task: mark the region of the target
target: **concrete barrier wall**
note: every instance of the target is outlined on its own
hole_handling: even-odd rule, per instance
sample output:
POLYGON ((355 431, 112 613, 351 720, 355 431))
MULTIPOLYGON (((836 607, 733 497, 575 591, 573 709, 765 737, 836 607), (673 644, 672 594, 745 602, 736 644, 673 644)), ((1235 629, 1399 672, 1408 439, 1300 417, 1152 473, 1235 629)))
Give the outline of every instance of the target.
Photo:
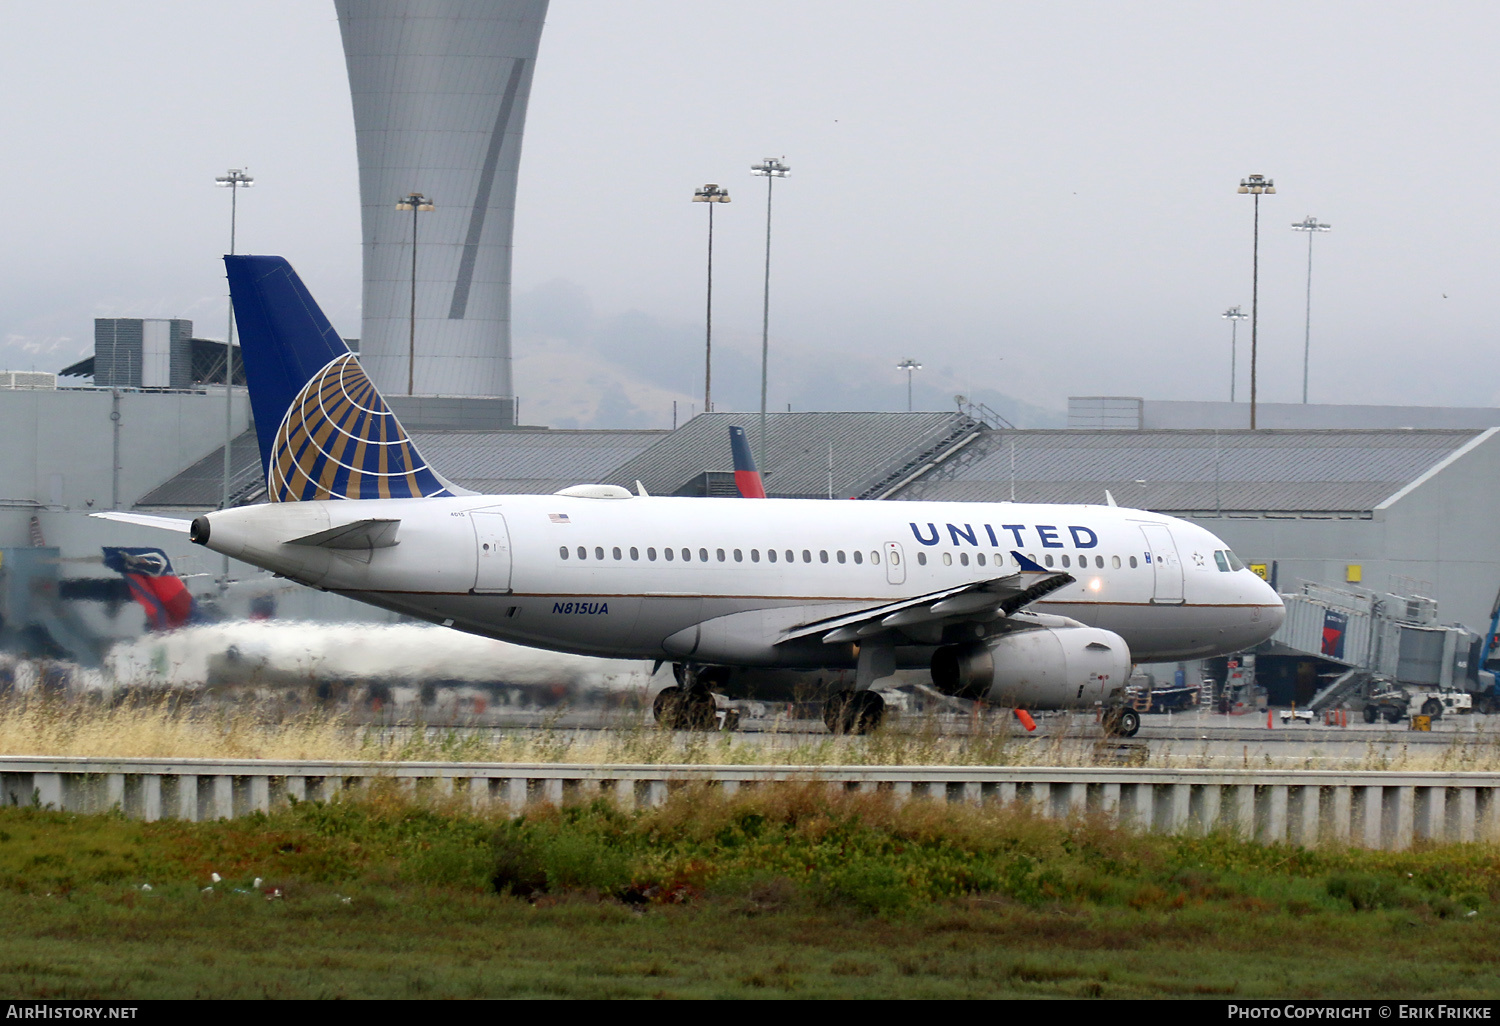
POLYGON ((607 797, 625 807, 660 805, 675 786, 706 781, 729 793, 778 781, 816 782, 851 791, 890 791, 898 798, 974 803, 1022 803, 1051 818, 1094 813, 1131 828, 1167 833, 1225 831, 1263 843, 1346 843, 1368 848, 1403 849, 1415 841, 1500 843, 1500 773, 1246 771, 1019 767, 860 767, 281 762, 252 760, 181 760, 0 757, 0 802, 88 813, 118 809, 132 818, 207 820, 267 811, 290 800, 324 800, 380 782, 392 782, 416 795, 466 799, 476 808, 502 807, 518 814, 531 805, 607 797))

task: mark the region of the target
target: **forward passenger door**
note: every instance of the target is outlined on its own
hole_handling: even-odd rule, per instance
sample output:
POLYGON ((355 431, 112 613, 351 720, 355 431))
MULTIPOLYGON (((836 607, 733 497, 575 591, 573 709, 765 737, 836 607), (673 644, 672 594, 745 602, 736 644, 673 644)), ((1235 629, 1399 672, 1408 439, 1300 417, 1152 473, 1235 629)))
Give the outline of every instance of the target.
POLYGON ((1154 591, 1152 602, 1160 604, 1182 604, 1185 600, 1184 593, 1183 570, 1176 546, 1169 529, 1163 524, 1142 524, 1141 528, 1146 542, 1146 556, 1154 571, 1154 591))

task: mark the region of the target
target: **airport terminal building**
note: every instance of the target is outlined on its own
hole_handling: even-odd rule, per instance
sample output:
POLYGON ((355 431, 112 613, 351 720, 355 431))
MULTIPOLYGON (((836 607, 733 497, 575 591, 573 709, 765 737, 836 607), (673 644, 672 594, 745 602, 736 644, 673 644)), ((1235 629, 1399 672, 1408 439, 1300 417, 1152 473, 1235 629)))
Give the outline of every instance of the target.
MULTIPOLYGON (((1311 583, 1434 599, 1440 620, 1483 631, 1500 581, 1500 533, 1479 510, 1500 483, 1500 430, 1477 426, 1264 429, 1087 427, 1031 431, 986 423, 970 410, 947 413, 782 413, 769 416, 765 483, 771 497, 907 501, 1119 503, 1201 522, 1288 595, 1311 583)), ((16 442, 3 453, 12 490, 0 514, 6 568, 20 566, 12 549, 55 549, 23 596, 10 586, 0 610, 8 639, 31 621, 53 635, 127 637, 145 628, 138 610, 85 598, 65 603, 66 579, 99 577, 99 546, 111 544, 163 546, 194 589, 241 615, 254 597, 273 594, 278 615, 323 620, 390 621, 392 614, 276 581, 248 565, 231 568, 235 587, 220 595, 218 558, 174 535, 91 519, 88 511, 111 508, 189 514, 217 507, 222 477, 222 385, 175 390, 34 386, 0 388, 0 424, 16 442)), ((578 483, 607 482, 660 495, 734 495, 728 427, 746 416, 717 412, 696 417, 677 430, 578 431, 453 424, 410 429, 413 441, 436 467, 461 486, 489 494, 547 493, 578 483)), ((258 448, 248 423, 231 450, 238 504, 265 500, 258 448)), ((1421 421, 1419 408, 1391 408, 1390 416, 1421 421)))

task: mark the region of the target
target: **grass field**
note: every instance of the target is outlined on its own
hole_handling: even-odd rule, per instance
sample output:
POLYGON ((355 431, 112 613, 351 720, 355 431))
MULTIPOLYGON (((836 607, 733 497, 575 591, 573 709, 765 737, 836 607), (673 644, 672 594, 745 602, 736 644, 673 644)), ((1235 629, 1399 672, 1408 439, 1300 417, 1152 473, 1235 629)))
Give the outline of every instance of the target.
MULTIPOLYGON (((355 724, 338 715, 314 712, 270 723, 255 706, 196 705, 183 701, 153 700, 108 704, 93 700, 0 695, 0 755, 372 761, 443 761, 612 764, 823 765, 1027 765, 1060 766, 1119 765, 1120 754, 1114 746, 1099 747, 1096 727, 1042 738, 1024 738, 1005 709, 978 713, 965 731, 951 734, 936 717, 916 717, 865 738, 800 733, 744 735, 664 731, 642 724, 603 730, 527 729, 502 730, 428 729, 419 725, 398 729, 355 724)), ((1363 753, 1346 758, 1323 758, 1316 743, 1303 746, 1273 766, 1252 761, 1244 768, 1500 771, 1500 732, 1456 732, 1451 743, 1392 748, 1372 741, 1363 753)), ((1138 765, 1160 768, 1219 768, 1202 746, 1193 742, 1153 742, 1136 754, 1138 765)))
POLYGON ((0 992, 19 998, 252 996, 295 997, 664 996, 937 997, 977 996, 1496 997, 1500 934, 1500 849, 1470 845, 1394 853, 1247 845, 1225 838, 1138 836, 1082 820, 1064 824, 1041 820, 1020 809, 892 803, 885 797, 785 786, 726 797, 711 789, 679 791, 659 809, 626 814, 604 804, 538 810, 516 822, 405 802, 394 794, 331 804, 303 803, 275 814, 214 823, 142 822, 26 809, 0 809, 0 992))

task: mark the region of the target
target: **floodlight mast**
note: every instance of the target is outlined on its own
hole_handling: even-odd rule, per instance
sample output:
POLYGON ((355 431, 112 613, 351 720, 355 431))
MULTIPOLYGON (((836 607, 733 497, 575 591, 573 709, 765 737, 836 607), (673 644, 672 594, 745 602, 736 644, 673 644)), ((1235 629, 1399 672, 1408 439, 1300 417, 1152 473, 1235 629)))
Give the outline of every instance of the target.
POLYGON ((912 389, 912 378, 913 372, 923 369, 922 364, 914 359, 907 358, 896 365, 896 369, 905 371, 908 378, 908 402, 907 413, 913 412, 912 389))
POLYGON ((1237 370, 1237 323, 1241 320, 1248 319, 1249 315, 1243 313, 1238 305, 1227 310, 1222 317, 1231 321, 1232 328, 1231 337, 1231 385, 1229 402, 1235 403, 1237 370))
MULTIPOLYGON (((232 391, 234 379, 234 316, 232 298, 229 303, 226 337, 225 370, 226 418, 222 484, 220 509, 227 508, 229 504, 232 469, 231 448, 233 437, 232 391)), ((225 174, 215 178, 216 186, 231 189, 231 235, 229 253, 233 256, 236 251, 237 197, 239 189, 253 186, 255 180, 242 169, 230 168, 225 174)), ((220 584, 221 592, 227 590, 229 575, 229 559, 226 554, 223 560, 223 572, 220 584)))
POLYGON ((1315 234, 1331 231, 1331 225, 1318 222, 1315 216, 1308 214, 1303 221, 1291 225, 1292 230, 1306 232, 1308 236, 1308 247, 1305 330, 1304 345, 1304 366, 1302 396, 1303 405, 1308 403, 1308 391, 1310 340, 1310 303, 1312 268, 1312 241, 1315 234))
POLYGON ((1256 430, 1258 356, 1258 205, 1261 194, 1272 195, 1276 192, 1273 180, 1258 173, 1242 179, 1237 191, 1241 194, 1251 194, 1254 198, 1253 268, 1252 277, 1252 337, 1250 397, 1250 430, 1256 430))
POLYGON ((708 204, 707 294, 705 358, 705 413, 712 413, 711 384, 711 353, 712 294, 713 220, 715 204, 731 202, 727 191, 716 184, 709 183, 696 190, 693 197, 693 202, 702 202, 708 204))
POLYGON ((763 307, 763 327, 758 465, 764 475, 770 469, 766 459, 766 425, 768 350, 769 290, 771 239, 772 187, 775 178, 786 178, 789 174, 790 168, 782 162, 784 158, 767 157, 759 164, 752 166, 751 171, 753 175, 767 178, 766 250, 763 307))
POLYGON ((410 297, 408 375, 408 395, 414 395, 415 317, 417 262, 417 245, 418 213, 433 211, 435 207, 431 199, 418 192, 413 192, 397 200, 395 209, 399 211, 410 211, 412 215, 412 251, 410 297))

